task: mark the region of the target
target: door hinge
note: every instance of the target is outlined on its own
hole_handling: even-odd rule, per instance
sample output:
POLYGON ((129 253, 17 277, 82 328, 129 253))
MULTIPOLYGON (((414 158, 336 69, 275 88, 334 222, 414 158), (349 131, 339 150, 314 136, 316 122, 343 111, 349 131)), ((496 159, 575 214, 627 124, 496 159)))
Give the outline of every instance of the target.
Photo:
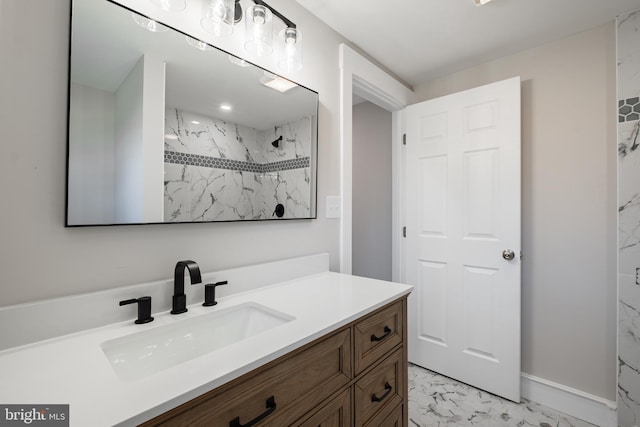
POLYGON ((402 139, 403 146, 404 144, 406 147, 406 133, 404 133, 402 139))
POLYGON ((403 226, 402 235, 403 233, 403 238, 406 238, 406 226, 403 226))

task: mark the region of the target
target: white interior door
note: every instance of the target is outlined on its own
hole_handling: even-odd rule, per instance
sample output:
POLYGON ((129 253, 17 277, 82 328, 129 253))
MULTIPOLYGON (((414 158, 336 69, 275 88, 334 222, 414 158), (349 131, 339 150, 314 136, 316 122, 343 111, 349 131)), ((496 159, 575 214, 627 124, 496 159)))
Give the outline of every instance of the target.
POLYGON ((520 401, 520 259, 521 241, 520 78, 518 77, 410 106, 406 110, 406 223, 407 227, 405 277, 416 288, 410 297, 409 320, 409 360, 413 363, 514 401, 520 401))

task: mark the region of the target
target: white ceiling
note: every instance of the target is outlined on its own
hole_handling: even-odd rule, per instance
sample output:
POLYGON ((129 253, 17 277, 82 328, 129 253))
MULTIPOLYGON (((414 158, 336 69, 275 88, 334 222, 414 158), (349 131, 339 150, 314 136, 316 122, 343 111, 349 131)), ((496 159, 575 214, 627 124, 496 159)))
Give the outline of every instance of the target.
POLYGON ((303 6, 410 85, 415 85, 437 77, 602 25, 615 19, 618 14, 640 9, 640 0, 495 0, 482 7, 475 6, 471 0, 296 0, 303 6))

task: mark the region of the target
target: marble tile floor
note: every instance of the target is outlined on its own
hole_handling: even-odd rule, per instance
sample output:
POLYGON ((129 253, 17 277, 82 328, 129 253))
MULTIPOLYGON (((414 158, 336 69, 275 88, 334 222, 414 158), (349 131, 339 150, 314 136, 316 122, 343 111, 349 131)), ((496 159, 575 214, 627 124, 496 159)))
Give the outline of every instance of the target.
POLYGON ((409 364, 409 427, 442 427, 446 426, 515 427, 525 426, 548 427, 593 427, 593 424, 588 423, 535 403, 523 399, 523 403, 517 404, 416 366, 409 364))

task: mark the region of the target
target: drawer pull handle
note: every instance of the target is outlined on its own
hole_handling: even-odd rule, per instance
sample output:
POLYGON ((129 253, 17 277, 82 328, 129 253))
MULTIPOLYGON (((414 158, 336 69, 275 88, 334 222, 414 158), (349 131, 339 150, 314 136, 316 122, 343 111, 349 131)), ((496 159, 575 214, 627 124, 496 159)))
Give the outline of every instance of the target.
POLYGON ((374 394, 376 393, 373 394, 371 398, 371 402, 380 402, 386 398, 391 392, 392 390, 392 386, 387 382, 386 382, 384 387, 386 391, 383 395, 379 397, 374 394))
POLYGON ((382 336, 378 337, 373 334, 372 334, 370 338, 371 342, 375 342, 380 341, 387 337, 392 331, 391 330, 388 326, 385 326, 384 329, 384 333, 382 336))
POLYGON ((264 419, 276 410, 276 405, 275 398, 276 397, 272 396, 266 400, 266 406, 267 410, 246 424, 240 424, 240 417, 237 417, 230 422, 229 427, 248 427, 253 426, 258 423, 264 419))

